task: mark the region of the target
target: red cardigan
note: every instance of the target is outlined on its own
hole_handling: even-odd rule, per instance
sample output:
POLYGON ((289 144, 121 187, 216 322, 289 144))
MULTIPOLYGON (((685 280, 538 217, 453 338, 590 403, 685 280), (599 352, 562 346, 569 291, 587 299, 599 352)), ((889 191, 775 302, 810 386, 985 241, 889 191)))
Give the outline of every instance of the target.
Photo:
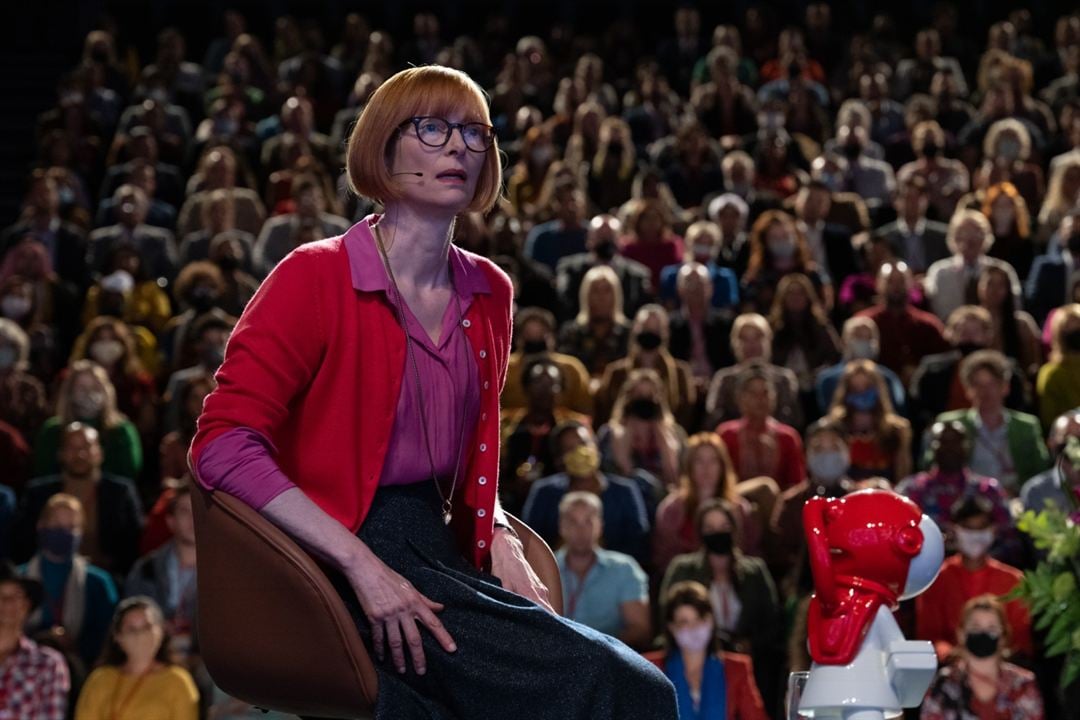
MULTIPOLYGON (((405 336, 383 294, 355 290, 346 245, 353 233, 371 233, 365 220, 342 235, 301 246, 288 255, 264 281, 242 315, 228 343, 225 360, 217 374, 218 386, 206 399, 191 450, 191 466, 197 469, 200 455, 210 441, 234 428, 250 428, 268 439, 280 470, 324 511, 355 533, 361 526, 378 487, 401 388, 406 357, 405 336)), ((465 317, 465 332, 476 358, 482 395, 477 429, 468 448, 464 484, 455 492, 453 525, 464 553, 478 567, 489 567, 499 461, 499 395, 504 384, 510 350, 512 285, 507 275, 487 259, 467 252, 464 260, 478 265, 488 278, 492 293, 477 293, 465 317)))

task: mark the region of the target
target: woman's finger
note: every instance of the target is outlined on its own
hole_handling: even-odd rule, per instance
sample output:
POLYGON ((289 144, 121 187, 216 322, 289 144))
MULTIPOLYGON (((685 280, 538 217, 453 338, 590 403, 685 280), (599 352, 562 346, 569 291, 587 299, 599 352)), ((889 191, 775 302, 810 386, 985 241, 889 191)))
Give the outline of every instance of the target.
POLYGON ((421 607, 417 613, 417 617, 429 630, 444 649, 448 652, 456 652, 456 644, 451 636, 436 615, 432 611, 421 607))
POLYGON ((379 621, 373 621, 371 625, 373 645, 375 651, 376 657, 379 662, 383 661, 385 656, 384 637, 383 624, 379 621))
POLYGON ((426 659, 420 634, 416 624, 418 616, 411 614, 405 614, 398 616, 405 642, 412 660, 416 674, 423 675, 426 671, 426 659))
POLYGON ((406 669, 404 655, 403 640, 401 635, 397 615, 387 620, 385 625, 387 641, 389 646, 393 663, 399 673, 404 673, 406 669))

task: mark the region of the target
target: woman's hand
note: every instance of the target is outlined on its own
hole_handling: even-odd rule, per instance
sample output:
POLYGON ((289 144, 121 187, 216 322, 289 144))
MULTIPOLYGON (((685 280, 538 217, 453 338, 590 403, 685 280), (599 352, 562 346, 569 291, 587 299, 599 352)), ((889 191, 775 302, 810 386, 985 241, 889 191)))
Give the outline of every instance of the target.
POLYGON ((407 647, 417 674, 422 675, 426 672, 426 662, 418 622, 426 626, 447 652, 456 652, 456 644, 435 614, 444 609, 443 605, 424 596, 405 579, 368 551, 362 560, 344 569, 345 573, 371 625, 375 653, 380 663, 384 658, 384 643, 389 645, 394 665, 400 674, 406 671, 405 648, 407 647))
POLYGON ((496 528, 492 544, 492 574, 500 579, 505 589, 527 598, 554 614, 558 614, 550 604, 548 589, 536 574, 525 558, 521 541, 503 528, 496 528))

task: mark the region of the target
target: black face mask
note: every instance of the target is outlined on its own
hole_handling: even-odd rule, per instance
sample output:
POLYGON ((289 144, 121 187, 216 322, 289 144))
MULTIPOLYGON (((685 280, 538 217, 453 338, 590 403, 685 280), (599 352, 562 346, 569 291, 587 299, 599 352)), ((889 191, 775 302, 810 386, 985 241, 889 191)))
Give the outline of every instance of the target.
POLYGON ((546 341, 542 339, 537 340, 527 340, 522 343, 522 352, 525 354, 536 354, 546 352, 548 347, 546 341))
POLYGON ((660 404, 653 400, 646 398, 640 398, 631 401, 626 404, 625 409, 626 413, 631 416, 643 420, 649 421, 657 419, 660 415, 662 410, 660 404))
POLYGON ((237 270, 240 266, 240 258, 230 255, 225 255, 218 259, 217 263, 223 272, 230 274, 237 270))
POLYGON ((999 636, 984 632, 966 634, 965 647, 974 657, 981 658, 991 657, 997 652, 999 643, 999 636))
POLYGON ((712 554, 721 555, 731 555, 733 551, 733 537, 731 531, 723 531, 721 532, 709 533, 702 536, 703 543, 707 551, 712 554))
POLYGON ((611 240, 606 240, 595 245, 593 251, 598 258, 605 261, 611 260, 616 254, 617 250, 615 242, 611 240))
POLYGON ((965 343, 961 343, 956 346, 956 349, 960 351, 965 358, 976 351, 984 349, 981 345, 974 343, 967 342, 965 343))
POLYGON ((929 158, 933 158, 937 157, 940 153, 940 147, 936 143, 928 142, 923 145, 923 153, 925 157, 929 158))
POLYGON ((862 150, 861 146, 857 143, 846 143, 842 148, 843 153, 850 161, 858 158, 862 150))
POLYGON ((662 342, 661 336, 657 333, 649 331, 644 331, 639 333, 636 340, 639 346, 643 349, 649 351, 659 348, 662 342))
POLYGON ((1067 351, 1074 352, 1080 351, 1080 329, 1066 332, 1062 336, 1062 342, 1064 347, 1067 351))
POLYGON ((205 286, 199 286, 191 290, 189 304, 200 314, 209 311, 216 303, 218 299, 216 292, 212 288, 205 286))
POLYGON ((608 152, 613 155, 621 155, 623 151, 623 146, 621 143, 611 142, 608 146, 608 152))

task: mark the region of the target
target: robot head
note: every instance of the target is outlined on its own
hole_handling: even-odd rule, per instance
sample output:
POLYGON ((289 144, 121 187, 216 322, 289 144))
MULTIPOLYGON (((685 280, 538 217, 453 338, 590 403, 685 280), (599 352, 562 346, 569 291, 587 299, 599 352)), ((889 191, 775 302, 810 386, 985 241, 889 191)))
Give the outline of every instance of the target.
POLYGON ((829 606, 836 602, 839 584, 858 583, 888 598, 888 604, 914 596, 926 589, 936 576, 943 558, 943 541, 937 526, 910 500, 890 491, 872 489, 855 492, 839 499, 813 498, 806 503, 803 513, 809 556, 817 593, 822 603, 829 606))
POLYGON ((936 522, 923 513, 918 526, 923 536, 922 550, 911 561, 903 591, 899 599, 908 600, 924 592, 933 582, 936 578, 944 559, 944 542, 942 534, 936 522))

